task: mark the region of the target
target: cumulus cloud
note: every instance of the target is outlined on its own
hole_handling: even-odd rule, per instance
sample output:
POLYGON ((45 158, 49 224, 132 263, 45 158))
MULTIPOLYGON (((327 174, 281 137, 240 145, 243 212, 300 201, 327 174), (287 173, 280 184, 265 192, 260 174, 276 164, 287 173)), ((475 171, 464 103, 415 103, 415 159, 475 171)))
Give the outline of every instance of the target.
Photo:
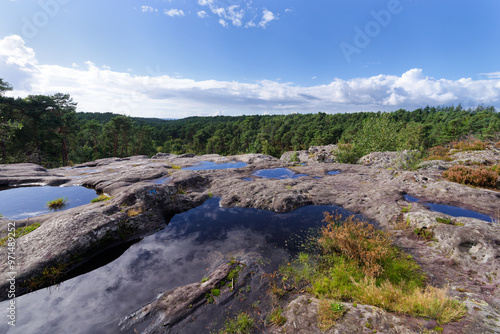
POLYGON ((303 86, 269 80, 247 83, 242 82, 209 80, 199 81, 174 77, 160 73, 158 69, 149 71, 148 75, 136 75, 113 71, 109 66, 99 66, 89 61, 82 65, 69 67, 39 64, 33 49, 28 48, 20 36, 9 36, 0 41, 0 76, 13 85, 15 90, 9 94, 13 96, 26 96, 30 94, 53 94, 58 92, 69 93, 79 104, 79 111, 111 112, 144 117, 166 117, 177 118, 195 115, 211 115, 218 111, 227 115, 257 113, 329 112, 393 110, 401 108, 413 109, 427 105, 448 105, 461 103, 465 106, 475 106, 479 104, 498 104, 500 100, 500 78, 476 80, 465 78, 456 80, 438 79, 425 75, 422 69, 411 69, 400 75, 383 75, 345 80, 337 78, 325 85, 303 86))
POLYGON ((202 18, 206 18, 208 15, 205 11, 201 10, 203 11, 198 11, 197 13, 198 17, 202 18))
POLYGON ((262 13, 262 18, 258 25, 260 27, 265 28, 269 23, 270 22, 277 19, 275 15, 270 11, 266 9, 264 9, 262 13))
POLYGON ((177 17, 185 16, 185 14, 183 10, 176 9, 172 9, 166 10, 165 8, 164 13, 166 15, 172 17, 179 16, 177 17))

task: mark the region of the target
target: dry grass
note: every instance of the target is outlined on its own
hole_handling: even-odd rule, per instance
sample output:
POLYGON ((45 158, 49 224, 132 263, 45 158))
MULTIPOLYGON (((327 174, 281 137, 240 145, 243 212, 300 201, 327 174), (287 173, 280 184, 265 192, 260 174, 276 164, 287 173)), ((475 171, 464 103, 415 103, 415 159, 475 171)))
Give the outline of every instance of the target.
POLYGON ((475 137, 471 137, 463 141, 456 142, 452 142, 453 148, 461 150, 469 151, 470 150, 482 150, 486 149, 487 146, 488 145, 480 140, 473 138, 475 137))
POLYGON ((326 331, 333 327, 338 319, 339 320, 346 311, 341 303, 334 302, 330 300, 324 299, 320 301, 318 308, 318 326, 321 331, 326 331))
POLYGON ((445 323, 458 320, 467 313, 466 307, 455 300, 449 298, 445 289, 428 286, 424 289, 415 289, 412 291, 408 291, 401 286, 396 285, 388 281, 384 281, 379 285, 377 285, 374 278, 366 278, 359 283, 353 282, 358 287, 356 299, 367 304, 377 306, 390 311, 435 319, 440 323, 445 323))
MULTIPOLYGON (((322 253, 315 255, 309 255, 302 253, 290 263, 280 267, 282 282, 274 284, 282 295, 286 293, 280 285, 291 291, 303 291, 305 284, 308 284, 308 291, 320 299, 351 301, 359 302, 380 307, 386 310, 414 316, 428 317, 444 323, 460 319, 466 312, 466 308, 457 301, 446 297, 446 290, 425 286, 426 277, 412 257, 393 246, 387 233, 376 230, 373 226, 350 217, 344 222, 338 221, 341 217, 325 213, 325 219, 328 223, 327 227, 323 228, 318 242, 322 253)), ((342 311, 342 307, 335 303, 323 301, 318 316, 321 328, 326 331, 342 315, 334 313, 342 311)))
POLYGON ((433 147, 428 150, 429 157, 423 160, 438 160, 451 161, 452 159, 449 155, 449 148, 448 148, 441 146, 435 146, 437 147, 433 147))
POLYGON ((130 217, 134 217, 142 213, 143 211, 141 207, 137 208, 132 208, 127 211, 127 216, 130 217))
POLYGON ((325 213, 325 222, 330 223, 322 229, 322 236, 319 242, 325 252, 332 252, 344 255, 349 259, 353 260, 363 267, 365 274, 371 276, 378 276, 383 270, 381 263, 384 260, 391 254, 391 247, 392 243, 387 233, 377 230, 371 224, 357 220, 351 216, 347 218, 343 224, 338 224, 342 217, 339 215, 334 216, 329 213, 325 213))
POLYGON ((444 177, 453 182, 470 185, 476 186, 487 187, 495 187, 498 176, 497 172, 489 169, 485 167, 473 168, 462 165, 458 165, 452 167, 443 173, 444 177))

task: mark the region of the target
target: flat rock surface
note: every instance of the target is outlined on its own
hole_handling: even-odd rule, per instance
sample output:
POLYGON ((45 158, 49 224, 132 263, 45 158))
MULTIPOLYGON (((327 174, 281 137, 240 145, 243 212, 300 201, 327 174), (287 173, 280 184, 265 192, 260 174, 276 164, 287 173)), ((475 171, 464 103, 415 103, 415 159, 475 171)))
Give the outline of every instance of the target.
MULTIPOLYGON (((429 210, 425 202, 457 206, 494 217, 500 206, 500 191, 469 187, 444 180, 440 168, 424 168, 417 171, 406 171, 374 167, 375 161, 366 166, 324 162, 311 158, 306 165, 296 165, 285 158, 280 160, 263 154, 253 154, 225 157, 214 155, 197 156, 191 155, 158 154, 151 159, 142 156, 102 159, 72 167, 47 170, 34 164, 0 165, 0 186, 16 186, 28 184, 51 185, 85 185, 111 196, 110 200, 15 222, 18 227, 35 221, 42 224, 37 230, 17 239, 18 275, 19 292, 23 293, 54 283, 43 280, 42 273, 45 268, 62 268, 63 272, 76 268, 104 250, 148 235, 165 226, 173 215, 196 207, 212 196, 220 197, 222 206, 250 207, 281 212, 290 211, 302 206, 336 204, 354 213, 360 213, 384 229, 393 231, 395 243, 412 255, 428 274, 431 283, 438 286, 448 286, 450 294, 470 304, 468 316, 458 323, 445 325, 445 333, 473 333, 500 332, 500 323, 490 319, 500 319, 498 288, 500 281, 500 225, 471 218, 452 217, 429 210), (204 161, 223 163, 238 161, 249 165, 236 169, 190 171, 183 168, 198 164, 204 161), (284 179, 264 179, 253 174, 258 170, 280 167, 306 176, 284 179), (435 239, 428 241, 417 238, 413 229, 431 229, 435 239), (420 202, 410 203, 404 199, 405 193, 417 198, 420 202), (452 218, 454 225, 436 222, 439 218, 452 218), (329 175, 330 171, 337 171, 337 175, 329 175), (402 211, 411 205, 409 212, 402 211)), ((382 333, 412 333, 416 330, 413 322, 367 308, 382 333), (383 323, 394 323, 394 328, 384 330, 383 323)), ((499 162, 497 151, 459 153, 453 155, 462 160, 481 159, 499 162)), ((343 333, 357 325, 350 320, 349 311, 344 323, 328 331, 332 333, 343 333)), ((6 290, 7 262, 0 263, 1 292, 6 290)), ((314 153, 329 153, 334 147, 314 148, 314 153)), ((0 218, 0 231, 6 231, 9 220, 0 218)), ((290 322, 284 327, 288 333, 305 333, 293 330, 290 322)), ((306 307, 297 301, 292 306, 298 309, 306 307)), ((446 168, 454 161, 441 164, 446 168)), ((4 291, 1 296, 4 301, 6 296, 4 291)))

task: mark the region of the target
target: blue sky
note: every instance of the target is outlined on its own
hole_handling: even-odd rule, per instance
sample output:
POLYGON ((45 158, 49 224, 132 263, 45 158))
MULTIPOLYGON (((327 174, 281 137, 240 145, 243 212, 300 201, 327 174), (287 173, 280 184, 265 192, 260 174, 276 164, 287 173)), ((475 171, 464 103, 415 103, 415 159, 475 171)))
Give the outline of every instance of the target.
POLYGON ((79 104, 79 111, 110 111, 134 116, 179 117, 206 115, 266 114, 321 111, 330 113, 375 110, 391 111, 400 108, 412 109, 429 105, 497 105, 500 99, 500 19, 500 3, 496 0, 469 1, 457 0, 399 0, 371 1, 349 0, 309 1, 287 0, 130 0, 114 1, 42 0, 38 1, 4 0, 0 3, 0 76, 14 85, 13 97, 34 94, 70 93, 79 104))

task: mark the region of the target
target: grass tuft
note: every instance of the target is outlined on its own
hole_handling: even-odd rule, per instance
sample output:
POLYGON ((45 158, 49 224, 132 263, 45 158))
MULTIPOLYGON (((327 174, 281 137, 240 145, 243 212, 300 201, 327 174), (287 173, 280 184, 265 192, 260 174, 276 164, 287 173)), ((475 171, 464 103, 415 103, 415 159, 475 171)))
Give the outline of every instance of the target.
MULTIPOLYGON (((466 308, 457 301, 447 297, 445 290, 425 285, 426 277, 410 255, 406 254, 391 244, 388 233, 376 230, 373 226, 349 216, 344 222, 339 221, 340 217, 325 213, 325 220, 328 224, 322 231, 318 242, 321 252, 317 254, 300 254, 290 263, 280 267, 280 275, 269 275, 274 280, 281 278, 281 283, 271 282, 271 292, 273 287, 280 291, 284 290, 278 287, 287 285, 287 291, 302 291, 304 288, 321 300, 327 299, 358 302, 377 306, 386 310, 411 315, 428 317, 444 323, 459 319, 466 314, 466 308)), ((340 313, 341 309, 332 306, 333 302, 322 302, 321 326, 326 330, 334 321, 335 311, 340 313)))
POLYGON ((343 304, 324 299, 320 301, 318 309, 318 326, 321 331, 326 331, 333 327, 338 319, 339 320, 346 311, 344 308, 343 304))
POLYGON ((136 209, 134 208, 132 208, 127 211, 127 216, 129 217, 133 217, 137 216, 143 212, 142 208, 140 207, 136 209))
POLYGON ((246 313, 242 312, 242 313, 238 314, 236 318, 227 320, 225 326, 218 334, 247 334, 252 333, 255 327, 255 320, 250 316, 246 313))
POLYGON ((58 198, 47 202, 46 206, 51 210, 57 210, 63 208, 67 203, 67 199, 65 198, 58 198))
POLYGON ((110 200, 114 197, 111 197, 103 194, 101 195, 100 195, 96 198, 91 200, 91 203, 101 202, 110 200))
MULTIPOLYGON (((35 230, 40 227, 40 223, 34 223, 32 224, 24 227, 20 227, 15 230, 14 234, 14 238, 18 238, 23 236, 35 230)), ((9 238, 8 235, 7 237, 1 238, 0 241, 0 246, 5 246, 9 238)))
POLYGON ((281 308, 274 308, 268 316, 267 318, 269 322, 279 327, 284 325, 286 323, 287 319, 282 315, 283 311, 283 309, 281 308))

